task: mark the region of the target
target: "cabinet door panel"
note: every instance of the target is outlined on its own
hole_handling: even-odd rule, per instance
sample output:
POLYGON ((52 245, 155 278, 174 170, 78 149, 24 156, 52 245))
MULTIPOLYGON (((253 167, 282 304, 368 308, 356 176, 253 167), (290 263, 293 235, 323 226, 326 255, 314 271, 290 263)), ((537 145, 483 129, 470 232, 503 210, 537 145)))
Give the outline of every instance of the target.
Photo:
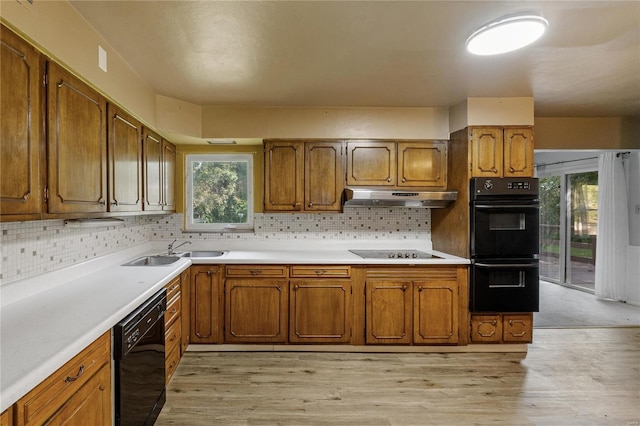
POLYGON ((412 342, 412 281, 405 282, 391 281, 369 281, 365 283, 366 293, 366 343, 380 343, 407 344, 412 342))
POLYGON ((518 129, 508 128, 504 130, 504 175, 518 177, 533 177, 534 152, 533 135, 532 129, 518 129))
POLYGON ((47 420, 46 424, 52 426, 56 425, 75 426, 104 426, 111 425, 111 377, 109 365, 107 363, 69 399, 52 417, 47 420))
POLYGON ((225 340, 229 342, 274 342, 285 343, 287 339, 287 318, 288 282, 284 280, 254 279, 227 279, 225 283, 225 340))
POLYGON ((182 324, 181 339, 181 355, 183 355, 187 348, 189 343, 190 333, 190 317, 191 313, 190 308, 190 295, 191 279, 190 268, 181 273, 181 299, 182 307, 181 320, 182 324))
POLYGON ((273 142, 265 142, 265 206, 265 211, 291 211, 302 210, 303 197, 304 153, 304 144, 300 142, 273 142))
POLYGON ((143 133, 144 176, 144 205, 143 209, 147 211, 153 211, 162 210, 162 167, 162 138, 154 132, 144 128, 143 133))
POLYGON ((444 281, 426 281, 424 282, 414 282, 414 343, 421 344, 450 343, 458 343, 458 310, 457 283, 444 281))
POLYGON ((502 338, 502 319, 500 315, 474 315, 471 316, 471 341, 475 343, 500 343, 502 338))
POLYGON ((220 320, 219 301, 219 267, 195 266, 191 266, 191 299, 190 343, 219 343, 220 320))
POLYGON ((433 141, 431 142, 402 142, 398 143, 398 186, 417 187, 425 187, 446 189, 447 181, 447 141, 433 141))
POLYGON ((142 210, 142 157, 141 124, 115 105, 108 104, 109 118, 108 138, 109 142, 109 164, 110 168, 109 179, 109 211, 118 212, 134 212, 142 210))
POLYGON ((289 338, 290 342, 309 343, 348 343, 351 339, 351 285, 349 280, 313 280, 291 280, 290 285, 290 327, 289 338))
POLYGON ((347 185, 377 185, 392 186, 396 184, 397 165, 396 154, 396 142, 382 142, 378 141, 366 142, 347 142, 347 185))
POLYGON ((0 62, 0 109, 2 116, 0 124, 0 212, 3 220, 16 220, 39 219, 42 211, 42 198, 40 178, 41 131, 40 76, 40 57, 37 51, 2 25, 0 25, 0 54, 2 58, 0 62), (15 219, 9 215, 18 215, 15 219))
POLYGON ((162 140, 162 180, 163 184, 161 189, 162 197, 163 210, 168 211, 175 211, 175 182, 176 154, 176 146, 165 140, 162 140))
POLYGON ((48 159, 49 169, 48 182, 49 190, 48 209, 49 213, 69 213, 106 212, 107 196, 106 115, 106 101, 102 96, 57 64, 49 62, 48 104, 49 117, 48 122, 48 159))
POLYGON ((343 169, 342 144, 339 142, 314 142, 316 143, 305 143, 305 202, 304 209, 308 211, 341 211, 341 200, 344 184, 343 185, 344 174, 343 169))
POLYGON ((503 341, 510 343, 532 343, 533 314, 503 314, 503 341))
POLYGON ((471 141, 472 147, 472 177, 498 177, 502 176, 503 158, 503 132, 501 128, 474 128, 472 131, 471 141))

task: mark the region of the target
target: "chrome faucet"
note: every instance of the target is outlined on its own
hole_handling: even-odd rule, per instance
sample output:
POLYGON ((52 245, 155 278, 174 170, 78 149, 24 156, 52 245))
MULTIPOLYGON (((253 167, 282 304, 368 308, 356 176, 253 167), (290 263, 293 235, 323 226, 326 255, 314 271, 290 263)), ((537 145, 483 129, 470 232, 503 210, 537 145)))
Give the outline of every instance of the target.
POLYGON ((191 241, 186 241, 181 243, 174 247, 173 245, 174 245, 177 240, 178 239, 174 239, 171 243, 168 244, 168 255, 172 255, 175 253, 174 250, 186 244, 191 244, 191 241))

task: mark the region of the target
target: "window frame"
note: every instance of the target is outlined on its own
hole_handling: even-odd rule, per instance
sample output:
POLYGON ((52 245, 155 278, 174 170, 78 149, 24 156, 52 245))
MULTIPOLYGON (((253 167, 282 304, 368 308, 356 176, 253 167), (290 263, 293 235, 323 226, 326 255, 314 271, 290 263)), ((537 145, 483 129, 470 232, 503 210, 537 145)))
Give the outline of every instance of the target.
POLYGON ((253 231, 254 227, 254 169, 253 165, 254 159, 252 154, 240 153, 227 154, 210 153, 206 154, 185 154, 185 210, 184 227, 186 232, 223 232, 246 231, 253 231), (199 223, 193 222, 193 164, 199 162, 247 162, 247 223, 199 223))

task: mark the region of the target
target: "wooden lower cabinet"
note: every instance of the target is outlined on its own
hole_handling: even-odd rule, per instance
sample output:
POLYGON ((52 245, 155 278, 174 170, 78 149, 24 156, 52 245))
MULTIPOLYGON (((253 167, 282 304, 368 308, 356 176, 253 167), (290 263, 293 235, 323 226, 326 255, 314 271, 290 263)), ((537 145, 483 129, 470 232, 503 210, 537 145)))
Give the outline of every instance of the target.
POLYGON ((290 284, 289 342, 294 343, 349 343, 351 339, 352 308, 351 301, 351 281, 347 279, 313 279, 291 279, 290 284))
POLYGON ((169 382, 179 363, 181 354, 182 330, 182 303, 181 276, 177 276, 165 286, 167 298, 167 307, 165 313, 165 382, 169 382))
POLYGON ((532 343, 533 321, 533 313, 489 313, 487 314, 471 314, 471 342, 476 343, 532 343))
POLYGON ((191 277, 190 290, 190 316, 189 339, 190 343, 220 343, 222 340, 221 326, 222 310, 221 295, 222 267, 219 265, 193 265, 190 272, 191 277))
POLYGON ((182 308, 181 317, 181 351, 180 349, 181 356, 184 355, 189 343, 190 333, 190 281, 191 279, 190 268, 189 268, 182 272, 180 277, 181 281, 181 310, 182 308))
POLYGON ((415 344, 454 344, 458 342, 458 285, 456 281, 433 280, 435 281, 426 281, 414 282, 414 334, 413 339, 415 344))
POLYGON ((409 344, 412 340, 413 328, 412 281, 392 281, 382 280, 366 282, 366 322, 367 326, 366 335, 366 343, 371 344, 387 343, 396 344, 409 344))
POLYGON ((459 330, 461 311, 466 314, 466 310, 460 308, 466 304, 466 268, 390 268, 371 268, 366 271, 365 286, 365 344, 466 344, 466 335, 461 337, 459 330))
POLYGON ((284 265, 227 265, 225 274, 226 278, 224 295, 225 303, 225 342, 232 343, 286 343, 288 338, 288 301, 289 297, 288 278, 288 267, 284 265))
POLYGON ((13 406, 9 407, 5 411, 0 414, 0 426, 13 426, 13 406))
POLYGON ((107 332, 22 398, 15 405, 15 417, 14 421, 16 426, 28 425, 59 424, 83 426, 100 426, 111 425, 112 421, 111 386, 111 333, 107 332))

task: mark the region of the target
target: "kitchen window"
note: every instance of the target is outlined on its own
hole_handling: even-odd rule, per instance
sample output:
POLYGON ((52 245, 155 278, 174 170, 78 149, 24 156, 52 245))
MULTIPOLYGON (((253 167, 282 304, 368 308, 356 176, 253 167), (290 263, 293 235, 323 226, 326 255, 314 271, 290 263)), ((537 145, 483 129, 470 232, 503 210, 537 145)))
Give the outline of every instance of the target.
POLYGON ((186 210, 185 227, 187 231, 216 232, 253 229, 253 156, 249 154, 200 154, 186 156, 186 210))

